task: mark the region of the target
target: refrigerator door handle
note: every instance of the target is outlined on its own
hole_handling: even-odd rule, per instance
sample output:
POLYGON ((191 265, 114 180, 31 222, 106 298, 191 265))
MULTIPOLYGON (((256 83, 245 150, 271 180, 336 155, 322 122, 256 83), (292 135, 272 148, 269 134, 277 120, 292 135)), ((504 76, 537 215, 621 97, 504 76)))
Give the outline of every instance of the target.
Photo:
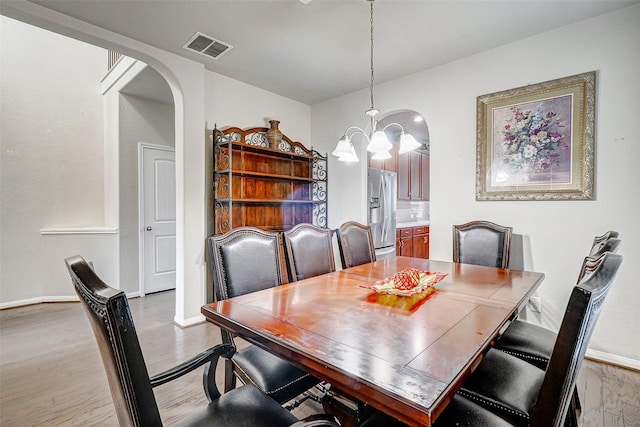
POLYGON ((382 228, 381 232, 382 236, 383 243, 387 239, 386 232, 387 232, 386 228, 386 224, 388 216, 387 209, 387 201, 385 196, 386 184, 386 176, 383 174, 381 177, 381 188, 380 192, 381 208, 384 216, 384 220, 382 223, 382 228))

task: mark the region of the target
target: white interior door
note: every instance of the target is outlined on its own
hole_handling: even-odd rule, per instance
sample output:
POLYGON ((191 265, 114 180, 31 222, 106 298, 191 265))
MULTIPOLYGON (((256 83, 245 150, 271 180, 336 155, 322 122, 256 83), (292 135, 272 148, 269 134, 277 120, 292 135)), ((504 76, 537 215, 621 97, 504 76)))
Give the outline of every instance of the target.
POLYGON ((142 192, 143 212, 141 216, 143 242, 142 257, 142 294, 174 289, 176 276, 176 209, 175 194, 176 190, 175 177, 175 153, 172 148, 168 149, 142 146, 142 192))

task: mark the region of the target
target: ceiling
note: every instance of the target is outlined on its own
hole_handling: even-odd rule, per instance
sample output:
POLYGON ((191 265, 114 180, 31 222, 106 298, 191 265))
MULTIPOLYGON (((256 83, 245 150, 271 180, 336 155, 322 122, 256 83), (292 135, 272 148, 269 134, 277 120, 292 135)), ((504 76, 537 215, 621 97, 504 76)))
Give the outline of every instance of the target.
MULTIPOLYGON (((369 2, 362 0, 314 0, 307 4, 297 0, 90 0, 33 0, 37 4, 204 64, 207 69, 310 105, 368 87, 370 77, 369 2), (232 45, 233 49, 216 60, 188 51, 182 47, 196 31, 232 45)), ((376 0, 375 5, 375 83, 380 84, 471 55, 633 4, 639 0, 456 0, 376 0)), ((529 55, 544 54, 542 46, 540 52, 523 52, 529 55)), ((2 0, 6 5, 14 0, 2 0)))

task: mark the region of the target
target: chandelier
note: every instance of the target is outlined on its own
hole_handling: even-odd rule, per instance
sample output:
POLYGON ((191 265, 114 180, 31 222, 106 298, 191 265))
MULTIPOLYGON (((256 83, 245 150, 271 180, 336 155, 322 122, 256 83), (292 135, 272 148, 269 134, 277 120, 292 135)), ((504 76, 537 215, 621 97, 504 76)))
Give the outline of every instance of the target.
POLYGON ((332 154, 337 157, 339 161, 350 162, 357 162, 358 158, 351 139, 354 135, 361 134, 367 142, 367 151, 374 153, 371 159, 378 160, 384 160, 392 157, 390 153, 392 146, 385 133, 386 129, 392 126, 398 126, 400 129, 400 141, 399 154, 405 153, 413 150, 421 146, 411 134, 405 132, 403 127, 397 123, 392 123, 388 124, 382 129, 376 130, 377 122, 375 118, 379 111, 374 105, 374 13, 374 0, 366 0, 370 2, 370 87, 369 85, 371 107, 365 112, 370 118, 371 122, 371 137, 361 127, 353 126, 348 127, 338 142, 332 154))

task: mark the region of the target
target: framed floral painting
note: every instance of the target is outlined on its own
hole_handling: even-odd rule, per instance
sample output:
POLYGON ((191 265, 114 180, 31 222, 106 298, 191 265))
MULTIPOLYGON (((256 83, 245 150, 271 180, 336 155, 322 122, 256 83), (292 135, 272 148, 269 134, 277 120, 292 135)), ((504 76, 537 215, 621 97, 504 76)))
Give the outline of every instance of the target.
POLYGON ((596 71, 586 73, 477 97, 477 145, 476 200, 590 200, 594 198, 594 159, 595 89, 596 71))

